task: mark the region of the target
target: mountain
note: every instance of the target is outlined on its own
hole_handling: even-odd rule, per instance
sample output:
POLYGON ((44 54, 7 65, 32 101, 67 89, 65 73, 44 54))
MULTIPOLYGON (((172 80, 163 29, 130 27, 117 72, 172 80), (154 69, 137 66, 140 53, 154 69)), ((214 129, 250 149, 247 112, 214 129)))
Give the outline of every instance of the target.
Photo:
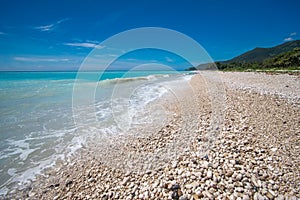
POLYGON ((300 68, 300 48, 296 47, 298 48, 295 48, 291 51, 286 52, 278 55, 272 58, 267 59, 266 58, 262 64, 263 67, 266 68, 300 68))
POLYGON ((297 40, 288 42, 269 48, 262 48, 258 47, 250 51, 244 53, 232 59, 225 61, 221 61, 213 63, 205 63, 198 66, 187 69, 185 70, 196 70, 211 69, 215 69, 216 67, 220 70, 247 70, 272 69, 270 68, 277 69, 283 69, 300 70, 300 40, 297 40))
POLYGON ((259 63, 264 61, 264 60, 272 58, 278 55, 292 50, 297 47, 300 47, 300 40, 294 40, 296 41, 292 41, 284 43, 280 45, 269 48, 264 48, 258 47, 254 49, 244 53, 232 59, 225 61, 221 61, 221 63, 253 63, 257 62, 259 63))

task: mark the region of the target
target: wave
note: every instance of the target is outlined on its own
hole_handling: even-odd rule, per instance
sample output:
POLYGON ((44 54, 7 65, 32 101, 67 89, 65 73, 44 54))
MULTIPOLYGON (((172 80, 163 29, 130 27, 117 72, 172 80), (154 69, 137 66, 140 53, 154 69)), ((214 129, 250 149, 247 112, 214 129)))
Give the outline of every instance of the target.
POLYGON ((154 81, 160 78, 167 78, 171 76, 167 74, 161 75, 163 74, 158 74, 156 75, 151 75, 139 77, 134 77, 122 78, 118 78, 102 80, 97 83, 100 85, 111 85, 124 83, 138 81, 150 81, 148 80, 154 81))

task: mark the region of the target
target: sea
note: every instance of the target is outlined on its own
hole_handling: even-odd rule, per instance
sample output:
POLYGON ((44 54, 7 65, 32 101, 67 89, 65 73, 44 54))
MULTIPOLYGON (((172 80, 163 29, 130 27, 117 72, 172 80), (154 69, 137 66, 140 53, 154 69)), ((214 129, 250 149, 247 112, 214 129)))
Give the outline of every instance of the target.
POLYGON ((73 156, 75 152, 87 145, 87 140, 97 134, 105 134, 109 135, 120 134, 126 134, 132 126, 142 126, 153 123, 153 119, 161 117, 162 113, 146 112, 145 108, 148 104, 161 98, 166 94, 171 92, 167 85, 175 81, 183 81, 178 85, 188 82, 193 75, 184 71, 110 71, 94 72, 74 72, 0 72, 0 195, 5 195, 13 188, 19 188, 31 181, 46 168, 53 167, 58 160, 64 160, 73 156), (92 102, 92 105, 81 104, 78 98, 87 99, 87 103, 92 102), (80 90, 76 89, 80 83, 80 90))

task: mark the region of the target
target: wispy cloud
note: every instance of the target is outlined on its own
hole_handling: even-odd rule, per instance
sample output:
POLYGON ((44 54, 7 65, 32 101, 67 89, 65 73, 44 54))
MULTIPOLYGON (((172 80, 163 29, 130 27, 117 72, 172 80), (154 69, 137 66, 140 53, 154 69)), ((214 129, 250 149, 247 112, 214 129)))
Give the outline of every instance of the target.
POLYGON ((8 33, 1 32, 0 30, 0 35, 6 35, 8 33))
POLYGON ((78 42, 74 43, 64 43, 64 45, 76 47, 92 48, 94 48, 101 49, 105 47, 97 44, 98 43, 87 42, 83 42, 79 43, 78 42))
POLYGON ((293 39, 292 37, 288 37, 284 39, 285 42, 290 41, 294 40, 293 39))
POLYGON ((33 62, 66 62, 71 60, 67 58, 57 58, 41 57, 14 57, 13 59, 17 61, 33 62))
POLYGON ((297 34, 296 32, 292 32, 289 36, 290 37, 286 37, 283 41, 285 42, 294 40, 294 36, 298 35, 297 34))
POLYGON ((70 20, 69 18, 66 18, 59 20, 51 24, 45 25, 34 27, 34 29, 44 32, 48 32, 52 31, 58 27, 58 25, 66 21, 70 20))

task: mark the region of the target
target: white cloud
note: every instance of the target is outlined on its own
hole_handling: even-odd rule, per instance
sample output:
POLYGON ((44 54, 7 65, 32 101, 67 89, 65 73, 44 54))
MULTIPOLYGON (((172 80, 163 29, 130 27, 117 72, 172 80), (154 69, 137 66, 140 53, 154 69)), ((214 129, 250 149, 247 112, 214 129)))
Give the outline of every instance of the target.
POLYGON ((6 33, 0 31, 0 35, 6 35, 6 33))
POLYGON ((20 61, 31 62, 65 62, 70 61, 70 59, 64 58, 57 58, 41 57, 14 57, 14 60, 20 61))
POLYGON ((288 37, 283 40, 285 42, 294 40, 294 36, 298 35, 297 34, 296 32, 294 32, 290 33, 290 35, 288 37))
POLYGON ((49 32, 57 28, 60 23, 61 25, 61 23, 69 20, 69 18, 67 18, 59 20, 54 23, 46 25, 34 27, 34 29, 41 30, 39 31, 45 32, 49 32))
POLYGON ((89 42, 84 42, 80 43, 64 43, 64 45, 78 47, 90 48, 94 48, 101 49, 105 47, 103 46, 101 46, 97 44, 89 42))
POLYGON ((292 37, 288 37, 284 39, 285 42, 290 41, 294 40, 293 39, 292 37))

